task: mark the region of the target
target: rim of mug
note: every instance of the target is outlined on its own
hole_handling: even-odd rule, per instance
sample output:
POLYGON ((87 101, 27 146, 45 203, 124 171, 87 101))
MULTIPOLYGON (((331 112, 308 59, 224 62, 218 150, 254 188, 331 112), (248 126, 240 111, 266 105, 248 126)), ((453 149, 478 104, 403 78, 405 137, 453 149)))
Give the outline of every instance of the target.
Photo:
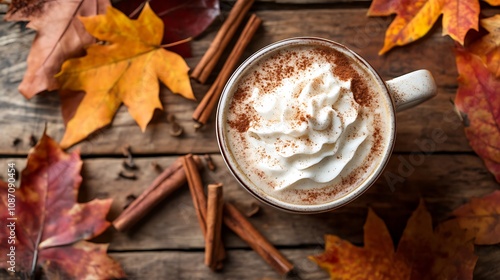
POLYGON ((396 111, 394 101, 380 75, 366 60, 344 45, 334 41, 317 37, 294 37, 272 43, 260 49, 251 55, 234 71, 224 87, 218 103, 216 114, 216 137, 220 152, 225 163, 230 172, 242 187, 258 200, 266 204, 286 212, 305 214, 310 214, 326 212, 336 209, 345 205, 354 200, 370 188, 381 175, 387 164, 392 153, 394 147, 396 136, 396 111), (232 100, 231 89, 236 83, 238 79, 247 70, 248 66, 252 66, 254 62, 274 51, 292 45, 302 45, 311 43, 318 44, 339 49, 351 56, 365 67, 372 75, 383 90, 383 92, 388 101, 388 115, 391 117, 390 136, 389 142, 379 163, 369 176, 351 191, 341 197, 325 203, 308 205, 302 204, 293 204, 279 200, 261 191, 259 192, 257 187, 252 188, 250 185, 255 185, 238 166, 227 144, 224 130, 226 110, 232 100))

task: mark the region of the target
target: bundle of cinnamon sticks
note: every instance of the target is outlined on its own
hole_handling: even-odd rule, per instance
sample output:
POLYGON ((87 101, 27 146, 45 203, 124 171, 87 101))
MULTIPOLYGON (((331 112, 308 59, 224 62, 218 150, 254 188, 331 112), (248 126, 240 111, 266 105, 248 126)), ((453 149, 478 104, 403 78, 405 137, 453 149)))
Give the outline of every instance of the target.
POLYGON ((188 155, 182 158, 182 163, 186 175, 194 206, 202 232, 205 238, 205 248, 206 252, 205 257, 205 264, 213 270, 222 269, 222 262, 225 258, 225 250, 220 237, 222 218, 222 184, 217 184, 209 185, 209 196, 210 205, 207 205, 207 198, 204 192, 203 184, 195 161, 192 155, 188 155))
POLYGON ((231 11, 216 35, 209 48, 191 73, 191 77, 204 84, 212 72, 223 52, 233 37, 242 21, 255 0, 237 0, 231 11))
POLYGON ((226 254, 222 240, 222 222, 242 239, 272 267, 282 275, 287 275, 294 267, 247 219, 235 206, 228 202, 224 202, 222 184, 210 184, 207 189, 208 197, 205 193, 200 173, 201 162, 199 157, 189 154, 176 160, 157 177, 149 187, 122 212, 120 216, 113 221, 113 225, 118 231, 123 231, 132 227, 137 221, 148 213, 152 208, 175 190, 188 183, 194 206, 205 241, 205 264, 214 271, 222 269, 226 254))
MULTIPOLYGON (((218 76, 201 101, 195 110, 192 117, 196 122, 198 126, 205 125, 212 113, 226 83, 235 69, 246 47, 250 42, 262 21, 254 14, 252 14, 222 68, 218 76)), ((204 84, 216 65, 224 49, 228 44, 234 35, 239 25, 255 0, 238 0, 229 15, 227 19, 223 24, 209 48, 198 64, 191 73, 191 77, 204 84)))
POLYGON ((208 186, 208 204, 203 188, 203 184, 193 156, 189 155, 183 158, 183 164, 200 225, 205 237, 205 264, 214 270, 222 268, 222 261, 225 257, 225 253, 220 236, 222 222, 240 237, 269 264, 278 272, 283 275, 287 274, 293 269, 293 265, 257 230, 235 206, 228 202, 224 202, 222 192, 222 184, 212 184, 208 186))

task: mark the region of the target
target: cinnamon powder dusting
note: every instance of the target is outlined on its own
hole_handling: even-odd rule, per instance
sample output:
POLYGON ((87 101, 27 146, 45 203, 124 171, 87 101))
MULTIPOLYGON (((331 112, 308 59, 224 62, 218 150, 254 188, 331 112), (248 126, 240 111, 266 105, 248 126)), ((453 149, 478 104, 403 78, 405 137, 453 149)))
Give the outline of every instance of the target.
POLYGON ((351 90, 353 93, 354 98, 359 105, 364 106, 369 106, 372 102, 372 94, 367 82, 352 65, 353 63, 350 58, 340 51, 328 48, 319 48, 315 51, 324 57, 328 61, 335 63, 335 67, 332 73, 341 80, 346 81, 351 80, 351 90))
POLYGON ((237 130, 239 133, 243 133, 247 131, 249 129, 251 120, 247 116, 242 114, 238 114, 236 117, 236 120, 228 121, 229 126, 233 129, 237 130))
POLYGON ((380 156, 381 154, 384 143, 384 141, 379 122, 375 122, 373 135, 373 144, 370 151, 369 160, 371 161, 374 156, 380 156))
MULTIPOLYGON (((250 114, 242 113, 245 112, 249 113, 255 110, 251 106, 247 105, 243 105, 244 108, 243 112, 239 112, 235 113, 235 119, 231 120, 228 120, 228 125, 233 129, 234 129, 240 133, 246 132, 249 128, 252 120, 256 118, 255 114, 250 114)), ((248 86, 241 88, 241 87, 237 89, 233 96, 233 100, 230 105, 230 111, 235 111, 236 104, 241 104, 246 99, 248 94, 249 88, 248 86)))

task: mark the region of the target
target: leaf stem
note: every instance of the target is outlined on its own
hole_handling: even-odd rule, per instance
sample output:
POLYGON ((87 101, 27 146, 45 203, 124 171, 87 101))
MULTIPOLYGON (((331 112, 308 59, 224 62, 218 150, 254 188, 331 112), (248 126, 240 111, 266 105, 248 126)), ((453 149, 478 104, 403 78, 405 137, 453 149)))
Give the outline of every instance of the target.
POLYGON ((45 222, 45 212, 42 213, 41 229, 38 234, 37 239, 35 242, 35 249, 33 254, 33 258, 30 276, 30 279, 33 280, 35 279, 36 267, 38 259, 39 248, 39 244, 40 244, 43 232, 43 226, 45 222))
MULTIPOLYGON (((42 237, 46 218, 46 211, 42 211, 41 215, 40 228, 39 233, 38 231, 37 239, 35 242, 34 247, 35 249, 33 255, 33 259, 32 263, 30 279, 33 280, 35 279, 36 269, 37 264, 38 260, 39 249, 39 245, 41 242, 42 237)), ((47 202, 48 192, 49 179, 48 178, 46 183, 47 185, 44 191, 44 204, 48 203, 47 202)), ((48 159, 45 160, 47 160, 46 165, 49 165, 48 159)))
MULTIPOLYGON (((147 0, 143 2, 129 15, 129 18, 133 18, 135 16, 140 12, 147 2, 149 2, 152 0, 147 0)), ((2 0, 0 0, 0 1, 4 1, 2 0)))
POLYGON ((161 45, 160 46, 160 47, 165 48, 171 47, 185 43, 190 41, 194 38, 191 37, 189 37, 172 43, 161 45))

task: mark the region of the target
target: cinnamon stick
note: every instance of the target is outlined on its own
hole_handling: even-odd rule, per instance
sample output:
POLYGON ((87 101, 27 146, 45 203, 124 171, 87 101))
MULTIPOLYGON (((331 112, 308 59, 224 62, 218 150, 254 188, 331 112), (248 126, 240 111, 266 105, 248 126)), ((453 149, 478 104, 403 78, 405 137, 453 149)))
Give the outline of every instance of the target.
POLYGON ((208 194, 207 215, 206 219, 207 225, 206 239, 205 252, 205 264, 213 270, 215 270, 217 266, 217 249, 220 245, 221 241, 221 228, 222 224, 223 204, 223 193, 222 184, 209 184, 208 187, 208 194))
MULTIPOLYGON (((194 161, 193 157, 190 153, 182 158, 182 165, 186 173, 188 184, 193 201, 194 206, 203 236, 204 236, 206 242, 207 228, 207 198, 204 192, 201 177, 199 172, 194 161)), ((221 241, 216 249, 216 260, 215 269, 222 269, 222 262, 225 258, 225 250, 221 241)))
POLYGON ((224 224, 228 227, 247 243, 255 251, 273 268, 282 275, 286 275, 293 269, 293 265, 256 229, 244 216, 236 207, 229 203, 224 203, 224 213, 223 218, 224 224))
MULTIPOLYGON (((132 226, 149 212, 157 204, 176 190, 185 184, 186 180, 186 175, 182 165, 181 157, 175 161, 167 168, 146 188, 144 192, 129 205, 112 223, 115 228, 120 231, 124 231, 132 226)), ((195 162, 195 168, 199 168, 201 165, 199 157, 193 157, 193 161, 195 162)))
POLYGON ((197 169, 192 157, 192 155, 186 155, 182 160, 182 164, 185 170, 189 187, 197 217, 204 236, 206 235, 206 217, 207 201, 206 197, 204 193, 203 186, 200 174, 197 169))
POLYGON ((212 72, 220 57, 236 31, 241 22, 255 0, 238 0, 230 12, 227 18, 219 30, 207 51, 193 70, 190 76, 202 83, 205 83, 207 79, 212 72))
POLYGON ((252 14, 237 42, 230 54, 217 78, 193 113, 193 119, 199 124, 204 125, 209 118, 222 92, 223 88, 233 71, 239 61, 244 50, 251 40, 260 25, 262 20, 254 14, 252 14))

